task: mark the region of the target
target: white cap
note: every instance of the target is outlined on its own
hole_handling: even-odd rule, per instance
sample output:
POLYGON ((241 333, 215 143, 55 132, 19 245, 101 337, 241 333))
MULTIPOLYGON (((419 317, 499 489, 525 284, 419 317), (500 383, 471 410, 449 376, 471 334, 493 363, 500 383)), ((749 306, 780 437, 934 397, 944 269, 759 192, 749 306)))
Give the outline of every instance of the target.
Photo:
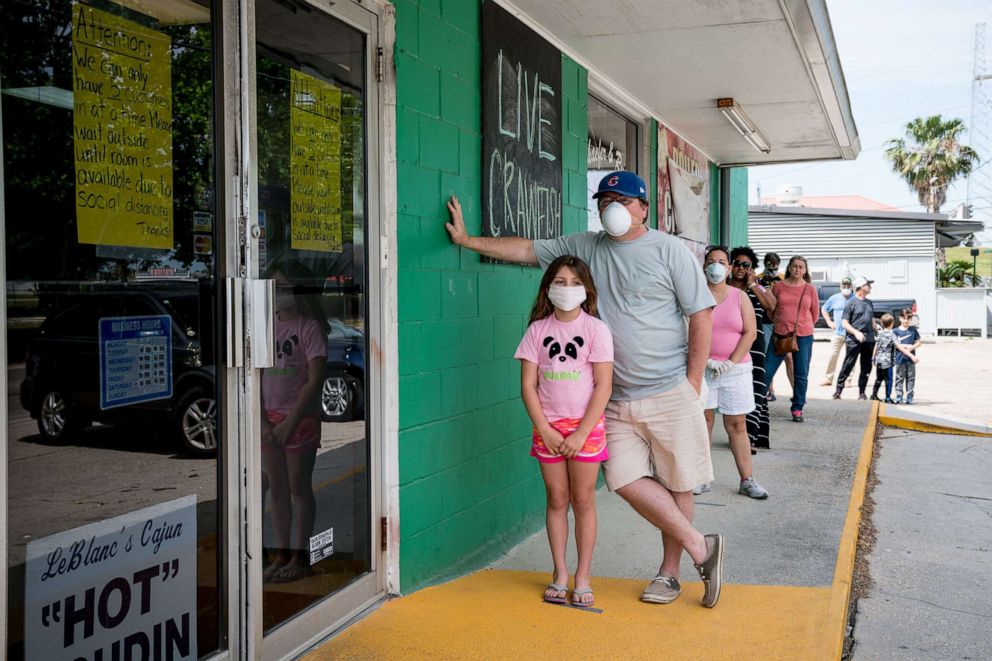
POLYGON ((868 279, 864 277, 857 277, 853 282, 853 286, 855 290, 867 285, 871 285, 874 281, 868 279))

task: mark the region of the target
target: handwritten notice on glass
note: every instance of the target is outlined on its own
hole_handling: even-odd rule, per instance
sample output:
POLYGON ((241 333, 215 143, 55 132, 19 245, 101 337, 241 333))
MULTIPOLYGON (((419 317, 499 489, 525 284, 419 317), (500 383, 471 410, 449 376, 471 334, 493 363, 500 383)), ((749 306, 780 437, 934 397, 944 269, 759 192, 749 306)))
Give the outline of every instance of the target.
POLYGON ((173 215, 171 39, 164 34, 83 4, 74 5, 72 32, 73 98, 73 125, 77 229, 79 243, 168 249, 173 247, 173 215))
POLYGON ((491 237, 512 236, 531 238, 548 238, 560 236, 562 231, 561 95, 561 53, 548 42, 497 4, 490 1, 482 4, 483 40, 483 234, 491 237))
POLYGON ((291 70, 291 87, 291 249, 327 252, 342 252, 341 185, 341 89, 299 71, 291 70))
POLYGON ((197 540, 196 495, 191 495, 29 542, 26 549, 24 630, 26 659, 197 659, 197 540))

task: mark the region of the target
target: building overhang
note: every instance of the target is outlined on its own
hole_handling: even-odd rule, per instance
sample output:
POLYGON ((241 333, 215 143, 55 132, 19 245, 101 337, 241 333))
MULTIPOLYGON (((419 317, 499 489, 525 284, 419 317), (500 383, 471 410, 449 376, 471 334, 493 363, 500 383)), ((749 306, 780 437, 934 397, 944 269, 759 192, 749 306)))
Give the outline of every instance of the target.
POLYGON ((861 149, 825 0, 707 0, 696 2, 677 0, 512 0, 500 0, 500 4, 526 16, 539 30, 592 72, 620 88, 644 109, 690 141, 721 166, 733 166, 855 158, 861 149), (717 99, 733 98, 772 147, 767 154, 755 149, 717 108, 717 99))

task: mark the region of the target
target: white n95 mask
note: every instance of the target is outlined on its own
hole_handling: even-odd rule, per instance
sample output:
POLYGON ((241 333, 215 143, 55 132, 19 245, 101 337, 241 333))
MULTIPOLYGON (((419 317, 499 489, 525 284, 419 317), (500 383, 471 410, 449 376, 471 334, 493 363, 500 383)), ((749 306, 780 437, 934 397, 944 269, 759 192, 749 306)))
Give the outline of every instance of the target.
POLYGON ((709 282, 713 284, 717 284, 725 280, 727 275, 727 269, 724 265, 717 262, 715 262, 706 266, 705 271, 706 276, 709 282))
POLYGON ((558 309, 564 312, 570 312, 582 304, 587 298, 585 286, 568 286, 551 284, 549 287, 548 296, 552 304, 558 309))
POLYGON ((604 228, 607 233, 612 236, 617 237, 621 236, 629 230, 632 224, 632 218, 626 207, 618 202, 611 202, 601 214, 601 221, 604 228))

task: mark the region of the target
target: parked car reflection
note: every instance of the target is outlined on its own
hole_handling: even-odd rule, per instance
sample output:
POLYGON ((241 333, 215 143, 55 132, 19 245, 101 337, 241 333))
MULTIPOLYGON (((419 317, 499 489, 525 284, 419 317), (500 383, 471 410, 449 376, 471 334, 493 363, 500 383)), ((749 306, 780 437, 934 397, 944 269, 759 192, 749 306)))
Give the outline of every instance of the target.
POLYGON ((347 325, 337 318, 328 318, 329 329, 327 339, 327 375, 321 391, 322 420, 330 422, 341 422, 359 419, 364 419, 365 401, 365 338, 362 331, 347 325))
POLYGON ((36 419, 39 432, 47 441, 64 442, 93 422, 135 425, 150 431, 166 429, 183 450, 195 454, 214 454, 217 446, 217 410, 212 347, 213 305, 210 286, 201 286, 195 281, 157 281, 122 284, 85 286, 82 291, 57 295, 58 303, 28 347, 25 377, 20 388, 20 404, 36 419), (120 406, 108 406, 101 399, 101 374, 100 319, 167 316, 172 324, 162 341, 172 358, 167 363, 162 355, 145 357, 146 348, 140 350, 141 358, 155 374, 125 377, 122 388, 144 387, 160 392, 171 386, 171 395, 120 406))
MULTIPOLYGON (((146 430, 166 430, 183 451, 199 455, 212 455, 217 449, 217 409, 212 345, 213 331, 213 300, 195 281, 158 281, 99 286, 59 296, 55 311, 48 315, 37 336, 29 342, 25 376, 20 388, 20 403, 36 421, 40 435, 49 442, 66 442, 94 422, 106 424, 138 426, 146 430), (99 323, 101 318, 158 316, 168 315, 172 321, 171 335, 172 397, 109 408, 101 408, 100 355, 99 323)), ((327 375, 321 390, 322 419, 327 423, 365 419, 365 334, 336 318, 328 318, 327 375)))

